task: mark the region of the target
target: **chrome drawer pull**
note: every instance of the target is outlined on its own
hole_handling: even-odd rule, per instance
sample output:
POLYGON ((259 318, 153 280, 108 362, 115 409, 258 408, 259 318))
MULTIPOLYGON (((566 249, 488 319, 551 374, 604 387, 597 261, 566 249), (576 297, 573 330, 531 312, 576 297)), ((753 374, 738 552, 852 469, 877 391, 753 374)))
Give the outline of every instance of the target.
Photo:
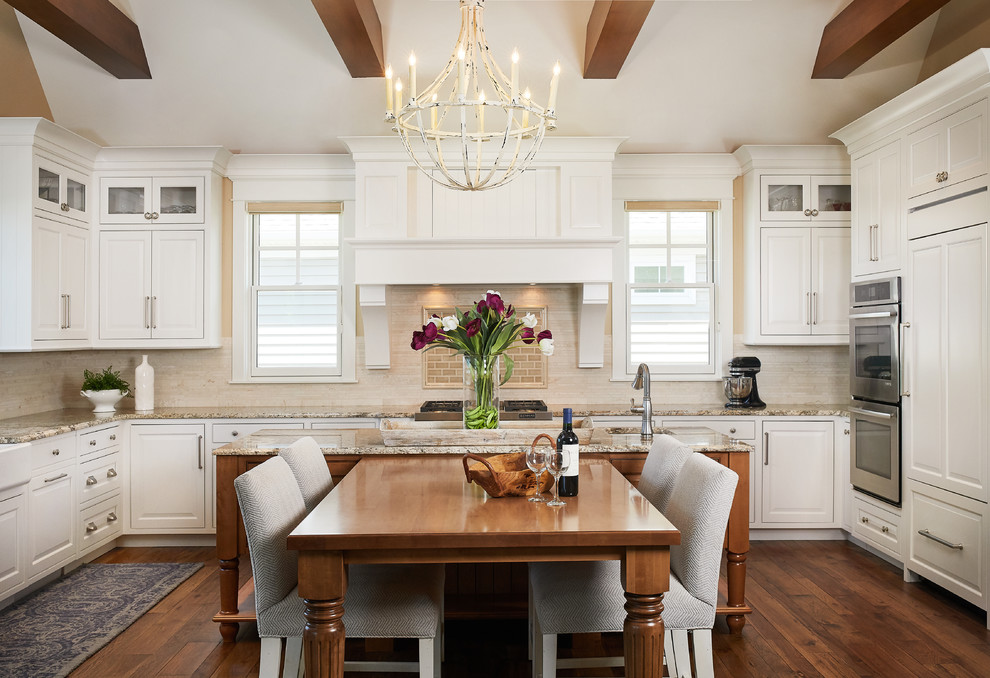
POLYGON ((963 544, 956 544, 930 533, 928 529, 923 529, 918 531, 918 534, 950 548, 956 550, 963 550, 964 546, 963 544))
POLYGON ((64 478, 68 476, 68 473, 63 473, 59 475, 52 478, 48 478, 44 479, 45 484, 46 483, 53 482, 60 479, 64 478))
POLYGON ((115 513, 116 512, 110 512, 107 516, 107 522, 110 523, 115 522, 118 518, 115 513))
POLYGON ((57 448, 56 448, 51 451, 52 455, 57 456, 60 454, 60 450, 57 448))
POLYGON ((869 523, 869 518, 865 516, 864 516, 862 517, 861 518, 861 522, 865 524, 869 523))
POLYGON ((99 529, 97 525, 95 523, 91 522, 86 526, 86 531, 87 533, 91 533, 96 531, 99 529))
POLYGON ((97 479, 93 476, 89 476, 86 481, 86 485, 89 486, 95 485, 98 483, 97 479))
POLYGON ((886 533, 890 532, 889 531, 889 527, 885 525, 881 527, 881 532, 886 533))
POLYGON ((91 439, 89 442, 89 445, 94 446, 98 445, 97 444, 97 442, 95 439, 91 439))
POLYGON ((117 477, 117 473, 114 468, 109 468, 107 471, 107 476, 108 478, 112 478, 117 477))
POLYGON ((109 440, 113 441, 116 440, 116 436, 115 434, 111 434, 109 437, 109 440))

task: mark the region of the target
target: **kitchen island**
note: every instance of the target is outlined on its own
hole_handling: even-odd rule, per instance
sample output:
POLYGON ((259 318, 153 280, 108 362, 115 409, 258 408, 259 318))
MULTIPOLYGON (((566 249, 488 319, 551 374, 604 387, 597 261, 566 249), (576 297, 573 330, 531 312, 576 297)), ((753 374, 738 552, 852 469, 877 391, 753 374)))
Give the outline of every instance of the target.
MULTIPOLYGON (((265 429, 214 450, 216 461, 217 556, 220 562, 220 611, 214 616, 225 642, 234 642, 240 622, 254 620, 251 582, 239 589, 239 559, 248 552, 233 483, 235 478, 303 436, 312 436, 322 449, 335 482, 339 482, 365 455, 411 456, 424 455, 502 454, 523 449, 529 445, 467 445, 452 430, 451 444, 413 445, 387 445, 379 429, 340 429, 326 432, 307 429, 265 429)), ((749 547, 749 463, 750 447, 711 430, 699 427, 677 427, 664 431, 735 471, 739 476, 727 531, 727 594, 725 604, 719 604, 718 613, 726 615, 731 631, 740 632, 745 622, 744 615, 752 611, 745 603, 745 562, 749 547)), ((582 457, 606 459, 635 484, 650 446, 636 432, 615 428, 593 428, 581 446, 582 457)), ((483 607, 486 600, 511 598, 512 590, 486 590, 473 595, 471 586, 460 586, 467 578, 474 584, 475 575, 456 572, 446 594, 473 599, 483 607)), ((457 612, 458 605, 448 607, 448 617, 457 612)), ((489 610, 489 616, 500 615, 505 609, 489 610)), ((542 431, 533 428, 533 438, 542 431)), ((514 501, 509 498, 492 501, 514 501)))

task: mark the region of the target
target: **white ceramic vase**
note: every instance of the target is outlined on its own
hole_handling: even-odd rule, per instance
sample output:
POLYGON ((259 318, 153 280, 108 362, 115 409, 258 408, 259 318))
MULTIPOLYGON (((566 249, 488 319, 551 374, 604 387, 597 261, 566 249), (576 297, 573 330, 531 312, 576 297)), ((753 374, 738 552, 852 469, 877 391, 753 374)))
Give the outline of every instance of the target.
POLYGON ((142 362, 136 367, 135 372, 134 394, 136 411, 149 411, 154 409, 154 368, 147 362, 147 355, 142 355, 142 362))

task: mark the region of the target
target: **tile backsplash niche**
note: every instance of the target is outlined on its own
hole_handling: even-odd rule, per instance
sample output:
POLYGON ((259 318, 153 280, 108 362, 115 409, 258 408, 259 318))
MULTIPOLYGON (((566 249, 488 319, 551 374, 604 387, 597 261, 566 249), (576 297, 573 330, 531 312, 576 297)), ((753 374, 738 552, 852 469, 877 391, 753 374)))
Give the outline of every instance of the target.
MULTIPOLYGON (((426 399, 458 399, 462 388, 425 388, 425 355, 410 348, 411 334, 422 326, 425 308, 456 306, 465 310, 486 291, 474 286, 393 286, 388 289, 391 365, 389 370, 365 370, 362 331, 359 320, 357 343, 357 384, 231 384, 231 338, 224 338, 221 348, 189 350, 94 350, 28 353, 0 353, 0 419, 67 407, 89 407, 88 402, 79 394, 83 369, 98 370, 110 365, 133 384, 134 370, 145 352, 156 371, 156 407, 242 407, 252 409, 275 406, 338 412, 414 410, 426 399)), ((611 381, 611 326, 606 322, 605 367, 597 369, 581 369, 576 366, 580 285, 495 285, 507 302, 519 307, 546 308, 547 322, 537 329, 550 328, 555 338, 555 354, 546 361, 545 386, 528 384, 526 388, 502 388, 502 398, 542 399, 557 407, 610 404, 622 407, 641 394, 631 388, 631 381, 611 381)), ((845 402, 848 397, 848 347, 752 347, 742 345, 736 336, 735 355, 756 355, 764 365, 758 378, 761 396, 770 404, 821 403, 845 402)), ((653 381, 654 409, 722 403, 721 382, 653 381)), ((129 409, 134 401, 124 400, 121 409, 129 409)))

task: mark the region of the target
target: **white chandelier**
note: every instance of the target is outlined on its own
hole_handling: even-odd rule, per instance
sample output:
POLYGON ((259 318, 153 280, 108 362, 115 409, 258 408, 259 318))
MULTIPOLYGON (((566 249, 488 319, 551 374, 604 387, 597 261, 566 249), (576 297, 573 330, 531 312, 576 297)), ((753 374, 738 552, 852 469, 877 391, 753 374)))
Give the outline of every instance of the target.
POLYGON ((518 52, 513 52, 509 79, 493 59, 485 38, 483 24, 484 0, 460 0, 461 28, 451 59, 433 82, 423 90, 417 90, 415 54, 410 56, 408 87, 393 77, 391 66, 386 69, 386 122, 392 124, 413 161, 433 181, 450 188, 469 191, 488 190, 509 182, 529 166, 542 143, 546 131, 556 129, 555 103, 560 69, 558 61, 553 70, 547 107, 533 103, 529 88, 519 93, 518 52))

